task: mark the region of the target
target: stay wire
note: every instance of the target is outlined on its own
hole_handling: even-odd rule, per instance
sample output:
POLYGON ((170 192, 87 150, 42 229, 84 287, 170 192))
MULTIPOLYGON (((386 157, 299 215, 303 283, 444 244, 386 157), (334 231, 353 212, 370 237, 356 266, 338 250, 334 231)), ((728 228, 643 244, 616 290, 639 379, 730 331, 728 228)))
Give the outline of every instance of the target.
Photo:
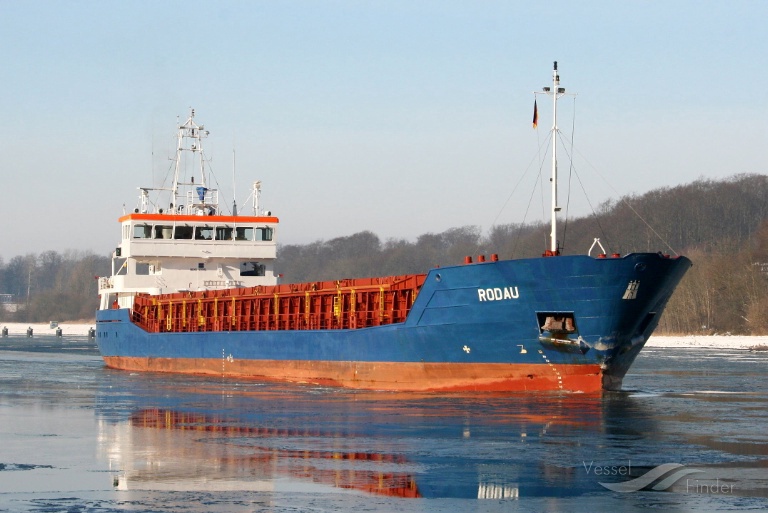
POLYGON ((573 165, 573 159, 571 153, 568 156, 571 162, 571 167, 576 178, 583 192, 585 198, 592 212, 598 227, 603 239, 607 241, 608 237, 600 222, 599 217, 595 209, 590 200, 589 196, 583 183, 576 169, 573 165))
POLYGON ((680 255, 671 246, 643 217, 631 204, 624 199, 620 194, 586 157, 576 149, 579 154, 585 161, 614 193, 616 197, 618 197, 620 202, 629 208, 662 243, 673 253, 677 256, 680 255))
MULTIPOLYGON (((522 221, 519 225, 512 252, 512 258, 515 256, 527 218, 532 202, 534 196, 537 188, 535 186, 531 192, 522 221)), ((540 159, 539 169, 536 183, 541 183, 543 172, 543 167, 544 163, 540 159)), ((551 142, 551 137, 547 137, 547 146, 545 150, 545 155, 547 152, 551 142)), ((544 245, 546 248, 546 234, 544 237, 544 245)))
MULTIPOLYGON (((565 251, 567 230, 569 218, 569 210, 571 195, 571 191, 572 177, 574 172, 573 159, 569 157, 569 168, 568 191, 563 232, 562 239, 562 249, 565 251)), ((571 154, 573 153, 573 149, 575 134, 576 98, 574 95, 573 100, 572 132, 571 130, 571 154)))
MULTIPOLYGON (((534 155, 528 164, 525 170, 518 180, 502 206, 491 224, 491 227, 494 227, 499 218, 525 177, 526 177, 532 166, 535 160, 540 159, 541 147, 538 147, 538 155, 534 155)), ((547 138, 547 142, 549 142, 550 138, 547 138)), ((541 168, 538 173, 541 174, 541 168)), ((549 147, 547 144, 547 149, 549 147)))

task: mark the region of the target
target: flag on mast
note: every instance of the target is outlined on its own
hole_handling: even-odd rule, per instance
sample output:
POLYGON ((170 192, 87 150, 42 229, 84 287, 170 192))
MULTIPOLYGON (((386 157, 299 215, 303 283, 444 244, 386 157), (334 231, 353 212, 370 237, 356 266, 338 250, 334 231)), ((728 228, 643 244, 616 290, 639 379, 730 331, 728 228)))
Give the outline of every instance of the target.
POLYGON ((535 98, 534 104, 534 108, 532 124, 533 128, 536 129, 537 127, 538 121, 538 117, 537 102, 535 98))

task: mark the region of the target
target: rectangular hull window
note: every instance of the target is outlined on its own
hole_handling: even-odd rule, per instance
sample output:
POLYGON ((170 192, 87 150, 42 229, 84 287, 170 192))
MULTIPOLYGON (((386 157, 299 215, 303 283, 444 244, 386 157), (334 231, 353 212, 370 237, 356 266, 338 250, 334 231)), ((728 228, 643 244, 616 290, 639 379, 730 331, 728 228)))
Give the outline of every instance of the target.
POLYGON ((265 276, 266 270, 266 266, 257 262, 242 262, 240 265, 240 276, 265 276))

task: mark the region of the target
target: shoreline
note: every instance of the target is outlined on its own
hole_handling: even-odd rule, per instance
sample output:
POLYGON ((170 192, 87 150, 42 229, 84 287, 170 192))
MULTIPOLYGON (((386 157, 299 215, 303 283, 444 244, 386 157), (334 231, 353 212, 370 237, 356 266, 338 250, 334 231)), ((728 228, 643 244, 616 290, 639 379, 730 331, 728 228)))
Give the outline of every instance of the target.
POLYGON ((768 350, 768 336, 715 335, 686 335, 684 336, 651 336, 645 344, 645 348, 682 348, 705 349, 729 349, 752 350, 760 350, 764 351, 768 350))
MULTIPOLYGON (((7 328, 9 336, 26 335, 28 328, 32 328, 33 332, 33 336, 55 336, 56 332, 56 327, 51 327, 50 323, 25 323, 7 322, 9 323, 0 322, 0 329, 7 328)), ((90 329, 95 327, 95 321, 91 323, 73 322, 58 322, 58 327, 62 329, 62 335, 87 336, 90 329)))
MULTIPOLYGON (((768 351, 768 336, 746 336, 712 335, 705 336, 695 335, 686 335, 684 336, 651 336, 644 347, 649 348, 689 348, 712 349, 730 349, 753 350, 757 348, 768 351)), ((56 327, 51 328, 50 323, 6 323, 0 322, 0 329, 7 328, 9 336, 26 335, 28 327, 33 329, 33 336, 55 336, 56 327)), ((91 323, 75 322, 59 322, 58 327, 62 329, 62 335, 87 336, 91 328, 95 328, 95 321, 91 323)))

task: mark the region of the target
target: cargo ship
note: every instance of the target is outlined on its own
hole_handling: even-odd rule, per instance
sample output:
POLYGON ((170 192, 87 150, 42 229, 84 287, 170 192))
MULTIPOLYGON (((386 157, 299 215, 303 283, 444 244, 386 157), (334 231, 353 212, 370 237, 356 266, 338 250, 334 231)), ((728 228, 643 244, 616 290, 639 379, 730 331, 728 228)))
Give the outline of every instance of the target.
POLYGON ((280 220, 260 206, 261 181, 252 183, 250 215, 238 215, 236 203, 228 213, 222 212, 217 190, 207 183, 203 143, 210 132, 196 123, 194 110, 178 129, 172 181, 168 187, 141 188, 137 209, 119 218, 122 237, 113 254, 111 276, 98 278, 100 305, 96 315, 96 340, 106 365, 115 369, 199 374, 379 390, 422 391, 593 391, 621 389, 622 379, 658 323, 665 306, 691 263, 688 258, 657 253, 606 254, 602 254, 562 255, 557 238, 557 100, 565 94, 555 62, 551 86, 541 91, 553 101, 551 203, 551 229, 548 246, 540 257, 519 259, 480 256, 457 265, 434 268, 420 274, 280 284, 275 268, 280 220))

